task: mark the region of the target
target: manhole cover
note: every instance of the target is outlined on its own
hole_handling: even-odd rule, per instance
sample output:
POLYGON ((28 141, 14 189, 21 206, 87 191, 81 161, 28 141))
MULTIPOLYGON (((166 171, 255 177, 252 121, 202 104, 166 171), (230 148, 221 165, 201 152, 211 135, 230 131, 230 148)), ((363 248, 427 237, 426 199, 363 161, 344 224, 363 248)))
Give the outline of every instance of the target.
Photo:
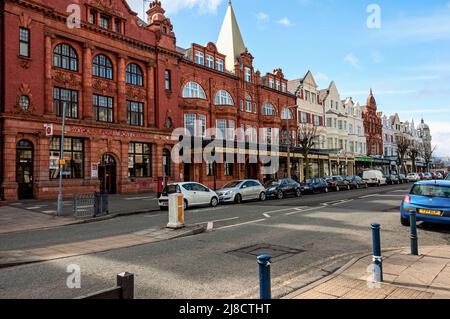
POLYGON ((272 263, 280 261, 293 256, 305 251, 303 250, 280 246, 268 244, 258 244, 250 246, 227 252, 228 253, 240 257, 256 260, 257 256, 261 254, 268 254, 272 256, 272 263))

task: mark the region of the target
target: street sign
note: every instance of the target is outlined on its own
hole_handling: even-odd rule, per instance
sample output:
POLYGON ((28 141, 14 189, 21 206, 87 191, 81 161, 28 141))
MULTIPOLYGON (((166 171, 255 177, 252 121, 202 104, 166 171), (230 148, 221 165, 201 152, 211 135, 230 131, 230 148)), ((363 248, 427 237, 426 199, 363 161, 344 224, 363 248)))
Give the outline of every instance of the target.
POLYGON ((53 136, 53 124, 46 124, 44 125, 46 137, 49 137, 53 136))

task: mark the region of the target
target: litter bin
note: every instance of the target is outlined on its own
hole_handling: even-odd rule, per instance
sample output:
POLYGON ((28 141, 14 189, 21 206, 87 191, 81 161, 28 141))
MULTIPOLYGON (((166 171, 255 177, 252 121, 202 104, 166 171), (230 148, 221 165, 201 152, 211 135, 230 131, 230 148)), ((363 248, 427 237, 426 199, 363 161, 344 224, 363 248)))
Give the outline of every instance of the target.
POLYGON ((158 177, 157 180, 157 193, 158 198, 160 197, 163 191, 165 185, 167 185, 169 180, 168 176, 166 176, 164 181, 163 177, 158 177))

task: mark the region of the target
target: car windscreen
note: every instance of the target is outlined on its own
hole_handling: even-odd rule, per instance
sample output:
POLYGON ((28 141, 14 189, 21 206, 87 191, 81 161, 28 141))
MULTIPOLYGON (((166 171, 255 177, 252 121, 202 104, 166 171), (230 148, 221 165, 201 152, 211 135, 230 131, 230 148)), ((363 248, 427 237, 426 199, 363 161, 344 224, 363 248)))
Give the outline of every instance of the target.
POLYGON ((241 181, 234 181, 236 182, 231 182, 227 184, 224 187, 223 185, 223 189, 228 189, 237 187, 240 183, 241 185, 241 181))
POLYGON ((280 185, 282 181, 280 180, 274 180, 267 182, 265 185, 266 189, 268 187, 272 187, 280 185))
POLYGON ((432 185, 424 184, 422 185, 415 185, 412 189, 410 194, 413 195, 422 196, 433 197, 450 198, 450 187, 437 185, 432 185))

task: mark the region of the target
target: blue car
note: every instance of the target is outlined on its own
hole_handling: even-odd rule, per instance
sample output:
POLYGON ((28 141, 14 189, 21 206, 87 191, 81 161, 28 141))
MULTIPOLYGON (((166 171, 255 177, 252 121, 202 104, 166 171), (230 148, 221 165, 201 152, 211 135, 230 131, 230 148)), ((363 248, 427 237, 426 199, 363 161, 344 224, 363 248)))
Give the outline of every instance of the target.
POLYGON ((302 191, 303 192, 311 192, 315 194, 318 193, 323 192, 327 193, 329 192, 328 185, 327 181, 321 178, 311 178, 313 179, 308 179, 303 183, 301 183, 302 191))
POLYGON ((450 181, 437 181, 423 181, 415 183, 409 194, 405 196, 401 204, 400 210, 401 216, 401 223, 405 226, 409 226, 409 212, 416 212, 417 220, 431 223, 450 224, 450 181))

